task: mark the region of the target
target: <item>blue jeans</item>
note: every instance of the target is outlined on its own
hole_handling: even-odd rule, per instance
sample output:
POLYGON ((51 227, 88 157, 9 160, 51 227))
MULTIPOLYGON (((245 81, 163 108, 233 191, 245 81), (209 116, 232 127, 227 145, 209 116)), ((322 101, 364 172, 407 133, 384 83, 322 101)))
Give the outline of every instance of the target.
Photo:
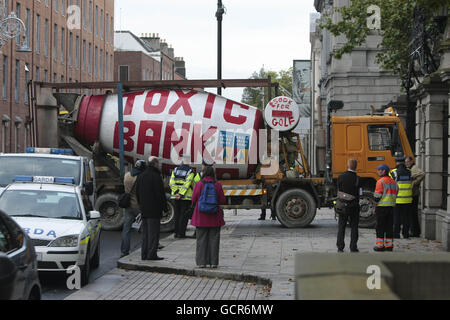
POLYGON ((136 217, 139 213, 139 209, 135 208, 128 208, 124 209, 124 222, 122 231, 121 252, 122 255, 128 255, 130 250, 130 242, 132 225, 136 217))

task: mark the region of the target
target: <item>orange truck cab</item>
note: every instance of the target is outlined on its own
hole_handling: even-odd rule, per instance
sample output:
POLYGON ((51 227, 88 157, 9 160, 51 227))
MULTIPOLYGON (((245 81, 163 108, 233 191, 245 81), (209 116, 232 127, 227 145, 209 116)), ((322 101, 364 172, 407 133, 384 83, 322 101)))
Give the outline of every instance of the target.
POLYGON ((399 117, 397 117, 393 109, 389 108, 383 115, 351 116, 343 117, 335 116, 331 118, 331 136, 332 175, 335 180, 339 175, 347 170, 347 159, 352 158, 357 159, 358 165, 356 172, 362 179, 361 184, 364 190, 373 192, 378 177, 376 167, 382 164, 387 164, 390 168, 394 168, 396 164, 394 156, 396 152, 401 152, 406 156, 414 157, 405 131, 399 117))

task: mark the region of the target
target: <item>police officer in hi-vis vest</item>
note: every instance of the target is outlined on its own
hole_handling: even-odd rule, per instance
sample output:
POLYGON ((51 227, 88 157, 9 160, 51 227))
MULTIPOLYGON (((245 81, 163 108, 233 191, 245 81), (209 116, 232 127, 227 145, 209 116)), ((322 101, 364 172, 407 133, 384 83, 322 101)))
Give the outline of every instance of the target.
POLYGON ((406 167, 405 163, 405 159, 402 154, 397 156, 396 161, 397 165, 396 168, 391 171, 390 175, 397 183, 399 190, 396 200, 396 205, 394 209, 394 238, 400 238, 400 231, 402 234, 404 239, 409 239, 409 232, 412 208, 413 197, 412 196, 412 179, 411 170, 406 167))
POLYGON ((393 245, 394 247, 393 238, 394 233, 393 229, 394 209, 396 205, 396 200, 398 189, 396 182, 389 176, 389 167, 384 164, 377 167, 377 172, 380 178, 377 182, 374 194, 374 198, 377 203, 375 211, 376 219, 376 232, 377 240, 376 245, 374 248, 375 251, 393 251, 393 245))
POLYGON ((193 169, 188 164, 190 161, 190 157, 186 155, 182 155, 182 162, 180 166, 176 167, 173 171, 170 179, 169 186, 171 189, 171 197, 174 201, 175 227, 175 238, 186 238, 186 231, 189 218, 186 213, 191 205, 193 189, 195 184, 194 180, 195 174, 193 169))

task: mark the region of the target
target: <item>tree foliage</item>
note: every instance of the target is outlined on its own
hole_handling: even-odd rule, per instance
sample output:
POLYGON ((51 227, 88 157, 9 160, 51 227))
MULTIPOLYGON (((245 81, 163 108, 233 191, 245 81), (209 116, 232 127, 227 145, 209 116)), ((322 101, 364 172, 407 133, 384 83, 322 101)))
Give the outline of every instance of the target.
POLYGON ((408 77, 410 56, 409 46, 411 39, 412 30, 414 18, 414 8, 419 7, 424 11, 426 22, 426 27, 429 28, 434 22, 435 13, 442 9, 450 7, 450 0, 355 0, 350 2, 350 6, 335 8, 342 18, 337 22, 333 22, 332 17, 326 15, 321 27, 329 30, 334 36, 345 35, 347 42, 343 46, 333 52, 334 56, 339 59, 345 54, 350 53, 357 47, 362 45, 368 36, 375 32, 369 29, 368 20, 372 17, 373 12, 368 12, 368 8, 373 5, 378 6, 381 10, 381 27, 380 34, 383 40, 379 46, 381 50, 377 57, 377 62, 386 70, 391 70, 403 80, 404 84, 408 77))
MULTIPOLYGON (((292 94, 292 78, 293 68, 291 68, 277 72, 273 71, 267 71, 262 68, 257 72, 255 71, 249 79, 264 79, 270 76, 272 82, 278 82, 280 86, 281 86, 288 91, 291 96, 292 94)), ((243 92, 241 102, 248 104, 263 110, 269 101, 268 98, 269 97, 268 93, 269 88, 262 88, 246 87, 243 92), (263 100, 263 89, 264 91, 264 103, 263 100)), ((275 96, 275 88, 272 88, 271 95, 273 99, 275 96)), ((280 90, 278 95, 282 95, 280 90)))

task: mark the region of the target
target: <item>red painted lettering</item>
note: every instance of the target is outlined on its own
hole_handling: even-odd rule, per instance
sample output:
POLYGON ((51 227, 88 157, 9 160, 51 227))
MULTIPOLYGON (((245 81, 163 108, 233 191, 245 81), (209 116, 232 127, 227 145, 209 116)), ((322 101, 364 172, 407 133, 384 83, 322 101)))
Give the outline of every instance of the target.
POLYGON ((212 126, 202 135, 202 123, 196 123, 193 128, 191 146, 191 162, 195 163, 204 158, 209 159, 213 159, 209 152, 205 148, 205 143, 217 132, 217 127, 212 126), (201 153, 201 158, 197 157, 199 152, 201 153))
POLYGON ((147 95, 144 105, 144 111, 149 114, 158 114, 163 112, 167 104, 168 99, 170 91, 166 90, 150 90, 147 95), (154 104, 153 100, 155 95, 161 95, 157 104, 154 104))
MULTIPOLYGON (((134 141, 132 138, 135 134, 135 126, 134 122, 130 121, 125 121, 123 122, 124 130, 124 151, 127 152, 132 152, 134 149, 134 141)), ((115 149, 119 149, 119 124, 117 121, 115 125, 113 148, 115 149)))
POLYGON ((163 122, 161 121, 141 121, 140 124, 138 139, 137 152, 139 154, 144 155, 145 151, 145 145, 150 143, 151 147, 151 156, 159 156, 159 153, 161 137, 162 126, 163 122), (147 135, 148 130, 152 130, 152 135, 147 135))
POLYGON ((184 153, 188 151, 187 146, 188 141, 189 137, 190 123, 183 123, 180 136, 178 136, 174 128, 174 122, 168 122, 166 126, 163 148, 163 158, 167 159, 171 159, 171 154, 172 146, 174 146, 176 151, 179 156, 182 152, 184 153))
POLYGON ((179 98, 173 105, 169 110, 169 114, 176 114, 176 113, 180 107, 182 107, 184 111, 185 115, 193 116, 192 115, 192 110, 190 105, 188 99, 198 93, 194 91, 189 92, 185 94, 182 90, 178 90, 174 92, 176 92, 179 98))
POLYGON ((141 92, 137 93, 132 93, 126 94, 125 93, 124 98, 127 97, 126 104, 124 111, 124 115, 131 115, 134 104, 134 103, 136 96, 143 95, 144 93, 145 92, 141 92))
POLYGON ((209 94, 207 100, 205 107, 205 109, 203 117, 209 119, 211 119, 212 112, 215 99, 216 99, 216 96, 212 94, 209 94))
POLYGON ((233 106, 237 105, 238 106, 242 109, 247 110, 249 109, 249 107, 245 105, 229 100, 227 100, 224 113, 224 118, 227 122, 235 124, 240 125, 246 122, 247 118, 246 116, 241 115, 237 116, 233 116, 232 114, 233 106))

